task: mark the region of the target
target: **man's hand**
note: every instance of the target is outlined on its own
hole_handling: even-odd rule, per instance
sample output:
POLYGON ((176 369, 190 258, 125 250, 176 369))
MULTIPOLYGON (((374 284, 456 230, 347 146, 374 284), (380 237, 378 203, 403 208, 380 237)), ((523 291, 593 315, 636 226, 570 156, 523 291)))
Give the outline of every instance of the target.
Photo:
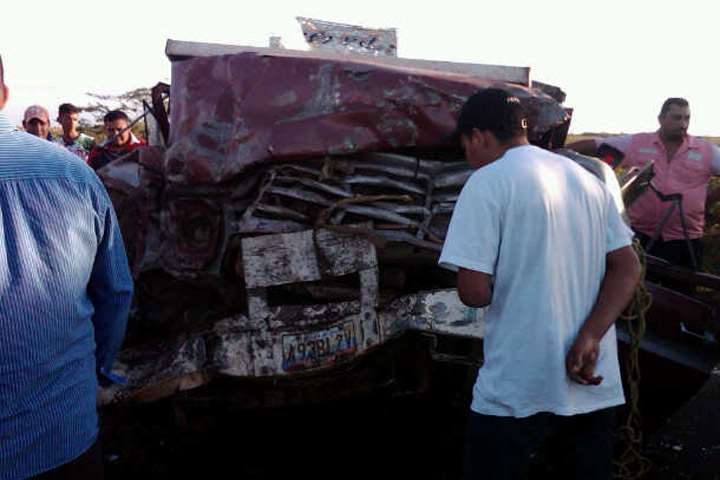
POLYGON ((642 272, 641 266, 632 247, 627 246, 612 251, 606 254, 606 270, 596 302, 581 328, 566 357, 566 370, 568 375, 572 380, 584 385, 598 385, 603 380, 602 376, 593 376, 599 353, 599 342, 621 313, 631 299, 636 286, 640 280, 642 272))
POLYGON ((603 376, 594 376, 594 372, 599 354, 599 341, 593 338, 592 336, 581 331, 573 343, 566 357, 566 370, 569 377, 574 381, 583 385, 598 385, 603 381, 603 376))

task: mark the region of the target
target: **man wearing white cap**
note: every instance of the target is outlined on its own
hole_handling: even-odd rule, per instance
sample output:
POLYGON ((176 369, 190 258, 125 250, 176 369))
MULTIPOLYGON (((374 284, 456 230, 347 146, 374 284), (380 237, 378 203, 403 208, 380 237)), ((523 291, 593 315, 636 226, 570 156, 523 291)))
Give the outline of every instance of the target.
POLYGON ((52 140, 50 129, 51 124, 48 111, 43 107, 39 105, 34 105, 27 108, 25 111, 23 119, 23 128, 29 133, 43 139, 52 140))

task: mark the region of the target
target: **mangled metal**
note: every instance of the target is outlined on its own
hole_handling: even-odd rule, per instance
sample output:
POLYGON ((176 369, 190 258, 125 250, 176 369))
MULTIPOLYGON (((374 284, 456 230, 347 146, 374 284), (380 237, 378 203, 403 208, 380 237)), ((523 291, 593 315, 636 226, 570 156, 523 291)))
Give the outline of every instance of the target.
POLYGON ((104 391, 101 401, 150 400, 201 385, 217 376, 268 377, 317 372, 351 361, 407 331, 481 339, 483 311, 462 306, 454 289, 454 278, 435 265, 456 200, 471 171, 455 146, 443 143, 465 98, 479 88, 499 86, 517 93, 529 111, 530 139, 544 148, 563 145, 571 113, 542 91, 498 80, 364 60, 262 51, 189 58, 173 64, 171 124, 167 149, 143 149, 98 171, 116 206, 136 284, 135 305, 119 367, 129 378, 129 385, 104 391))
POLYGON ((233 179, 253 166, 279 159, 294 160, 315 156, 338 155, 412 147, 434 147, 452 130, 457 112, 466 98, 480 88, 502 87, 515 93, 528 108, 529 135, 536 144, 548 143, 554 131, 569 123, 569 113, 546 93, 521 85, 467 75, 389 66, 378 61, 354 57, 335 59, 260 54, 248 52, 231 55, 193 58, 173 63, 172 102, 170 143, 166 163, 166 180, 175 184, 219 184, 233 179))

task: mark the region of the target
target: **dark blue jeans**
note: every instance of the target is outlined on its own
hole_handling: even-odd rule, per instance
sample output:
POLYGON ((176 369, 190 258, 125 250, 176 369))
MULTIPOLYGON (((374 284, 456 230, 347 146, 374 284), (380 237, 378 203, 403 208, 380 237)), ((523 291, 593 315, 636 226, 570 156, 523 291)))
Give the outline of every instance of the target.
POLYGON ((614 423, 614 407, 590 413, 565 417, 548 413, 541 413, 524 418, 503 417, 484 415, 472 412, 469 421, 463 469, 462 480, 511 480, 528 478, 528 468, 534 455, 541 451, 547 454, 547 459, 553 471, 552 479, 608 480, 612 478, 613 459, 612 434, 614 423))

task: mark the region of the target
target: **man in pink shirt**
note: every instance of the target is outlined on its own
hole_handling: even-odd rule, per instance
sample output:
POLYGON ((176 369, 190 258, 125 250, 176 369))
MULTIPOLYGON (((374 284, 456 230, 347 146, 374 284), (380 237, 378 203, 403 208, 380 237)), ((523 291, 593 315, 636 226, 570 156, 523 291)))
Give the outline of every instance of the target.
POLYGON ((664 103, 658 117, 660 127, 656 132, 617 136, 578 141, 567 147, 585 155, 596 155, 602 145, 610 146, 625 154, 619 166, 641 168, 649 162, 653 162, 654 177, 653 183, 657 190, 648 189, 629 207, 628 213, 632 227, 644 247, 657 235, 648 253, 665 259, 674 264, 698 269, 701 264, 702 254, 701 238, 703 233, 705 210, 720 199, 720 188, 715 188, 708 195, 707 184, 710 177, 720 175, 720 149, 714 144, 687 134, 690 117, 690 109, 687 100, 680 98, 668 98, 664 103), (663 225, 663 220, 673 198, 678 198, 675 194, 681 194, 683 217, 676 206, 663 225))

